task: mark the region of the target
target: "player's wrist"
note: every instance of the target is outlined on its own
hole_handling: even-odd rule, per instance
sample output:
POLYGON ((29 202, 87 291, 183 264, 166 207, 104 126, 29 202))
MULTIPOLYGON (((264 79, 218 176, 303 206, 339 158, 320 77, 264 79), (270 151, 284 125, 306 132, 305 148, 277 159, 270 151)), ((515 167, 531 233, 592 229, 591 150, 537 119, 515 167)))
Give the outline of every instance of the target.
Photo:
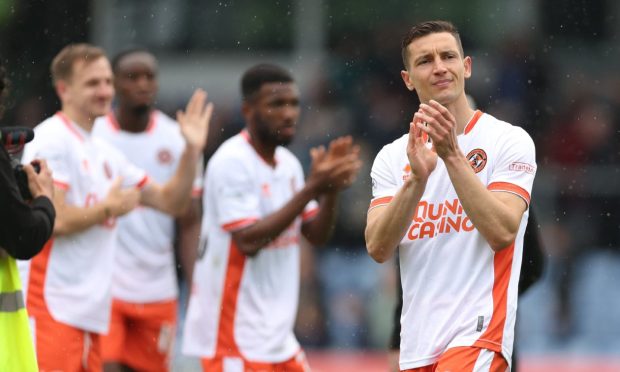
POLYGON ((186 143, 185 152, 192 162, 197 162, 200 158, 202 155, 203 151, 203 147, 197 144, 191 143, 192 142, 186 140, 186 143))
POLYGON ((309 193, 313 196, 311 197, 316 197, 320 192, 321 185, 320 184, 316 178, 311 175, 306 179, 306 183, 305 181, 304 186, 300 191, 301 192, 305 192, 309 193))
POLYGON ((114 216, 112 207, 106 202, 105 202, 101 204, 101 209, 104 221, 114 216))
POLYGON ((456 151, 450 153, 443 156, 442 159, 447 167, 456 166, 460 165, 461 164, 468 164, 467 160, 460 150, 457 149, 456 151))
POLYGON ((321 194, 322 194, 321 187, 320 183, 312 179, 308 179, 304 185, 304 187, 298 192, 306 195, 309 200, 316 198, 321 194))
POLYGON ((419 187, 425 188, 429 176, 420 176, 412 173, 410 176, 405 179, 404 186, 406 188, 421 188, 419 187))

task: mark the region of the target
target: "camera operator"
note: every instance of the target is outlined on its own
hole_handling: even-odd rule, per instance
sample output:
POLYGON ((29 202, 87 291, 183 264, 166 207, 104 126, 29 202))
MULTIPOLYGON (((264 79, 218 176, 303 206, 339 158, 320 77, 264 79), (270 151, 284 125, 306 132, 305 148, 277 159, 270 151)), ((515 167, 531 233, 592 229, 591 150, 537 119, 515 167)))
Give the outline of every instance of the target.
MULTIPOLYGON (((0 245, 9 255, 17 259, 28 259, 40 252, 47 240, 51 237, 55 215, 55 211, 51 201, 53 190, 53 182, 51 176, 51 172, 43 160, 36 162, 41 169, 38 174, 31 163, 23 166, 23 170, 27 176, 27 185, 32 197, 31 204, 27 203, 22 197, 15 176, 13 166, 5 145, 11 139, 9 134, 9 138, 1 138, 0 149, 0 245)), ((0 118, 3 110, 2 101, 6 94, 5 89, 7 84, 4 67, 0 64, 0 118)))
POLYGON ((18 259, 30 259, 39 252, 52 234, 55 212, 51 201, 53 189, 51 173, 44 160, 39 161, 40 170, 37 174, 32 164, 24 165, 23 170, 27 176, 29 189, 32 196, 32 202, 29 204, 21 197, 10 158, 4 145, 0 145, 0 206, 0 246, 12 257, 18 259))
MULTIPOLYGON (((13 153, 21 148, 27 140, 23 130, 15 128, 2 128, 0 132, 0 343, 0 371, 38 371, 34 348, 18 272, 15 259, 28 259, 40 252, 52 234, 55 216, 55 210, 52 204, 53 184, 51 173, 44 160, 36 160, 22 168, 12 163, 8 150, 13 153), (30 193, 31 198, 25 201, 22 195, 30 193), (17 176, 21 179, 19 184, 17 176)), ((0 62, 0 119, 3 112, 3 99, 6 94, 6 81, 5 70, 0 62)))

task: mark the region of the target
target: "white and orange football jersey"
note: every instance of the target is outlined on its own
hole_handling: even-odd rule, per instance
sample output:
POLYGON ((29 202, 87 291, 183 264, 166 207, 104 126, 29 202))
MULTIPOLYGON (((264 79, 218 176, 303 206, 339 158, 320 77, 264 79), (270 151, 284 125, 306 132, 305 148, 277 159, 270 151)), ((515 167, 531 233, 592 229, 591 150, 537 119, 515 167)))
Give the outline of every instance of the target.
MULTIPOLYGON (((459 346, 475 346, 492 350, 503 354, 507 361, 511 361, 517 303, 517 291, 523 244, 523 238, 529 211, 524 212, 516 239, 512 245, 495 253, 467 216, 449 177, 445 164, 439 157, 435 170, 431 174, 407 232, 399 245, 403 293, 403 306, 401 320, 400 368, 404 370, 433 364, 446 349, 459 346)), ((536 170, 534 143, 525 131, 477 110, 462 134, 458 136, 459 147, 466 156, 480 181, 491 191, 512 193, 520 197, 529 205, 532 186, 536 170)), ((389 203, 411 172, 406 152, 408 134, 385 146, 376 157, 371 173, 373 192, 370 208, 389 203)))
POLYGON ((275 212, 290 200, 304 185, 303 170, 297 158, 285 147, 278 147, 275 153, 276 167, 269 166, 256 152, 250 143, 247 132, 243 131, 222 144, 209 162, 205 176, 204 209, 202 228, 202 241, 207 246, 195 267, 192 291, 184 331, 183 350, 185 354, 206 358, 241 359, 260 362, 280 362, 290 359, 298 353, 300 346, 293 333, 299 295, 300 229, 302 222, 315 216, 318 211, 316 201, 309 203, 302 214, 276 239, 252 257, 245 257, 232 241, 231 232, 249 225, 275 212))
MULTIPOLYGON (((144 303, 175 299, 178 294, 173 246, 174 232, 174 218, 166 214, 149 207, 140 207, 118 219, 118 248, 116 252, 112 292, 114 298, 133 303, 144 303)), ((179 124, 161 112, 153 111, 147 129, 140 133, 133 133, 121 130, 113 113, 97 119, 93 129, 93 136, 103 139, 120 151, 134 164, 143 169, 159 184, 164 184, 174 175, 185 147, 185 142, 180 131, 179 124)), ((202 163, 199 162, 192 194, 199 195, 202 191, 202 163)))
MULTIPOLYGON (((48 311, 55 320, 90 332, 105 333, 108 327, 111 303, 111 284, 116 242, 116 219, 110 219, 104 223, 73 234, 53 237, 41 253, 31 260, 20 264, 21 274, 24 281, 29 313, 34 316, 41 311, 48 311)), ((25 164, 36 158, 45 159, 52 171, 55 185, 64 190, 66 204, 78 207, 88 207, 104 200, 113 181, 118 177, 123 177, 123 187, 142 187, 149 182, 145 172, 127 161, 123 154, 69 120, 63 113, 59 112, 36 127, 34 140, 25 147, 22 160, 25 164)))

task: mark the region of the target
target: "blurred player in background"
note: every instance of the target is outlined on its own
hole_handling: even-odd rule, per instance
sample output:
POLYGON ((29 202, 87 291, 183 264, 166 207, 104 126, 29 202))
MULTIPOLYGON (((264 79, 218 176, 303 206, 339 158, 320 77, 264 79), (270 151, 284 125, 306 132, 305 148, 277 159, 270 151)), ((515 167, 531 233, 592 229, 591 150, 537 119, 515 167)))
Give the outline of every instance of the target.
MULTIPOLYGON (((174 249, 175 225, 174 217, 151 208, 139 207, 118 220, 118 236, 112 290, 113 302, 109 333, 102 340, 102 354, 106 371, 134 370, 165 371, 169 369, 176 324, 178 288, 176 274, 174 249)), ((145 170, 151 178, 163 184, 174 176, 185 147, 185 142, 178 123, 153 107, 158 89, 158 67, 156 59, 150 52, 140 49, 132 49, 118 54, 112 62, 117 105, 107 115, 96 120, 92 134, 104 140, 122 152, 132 163, 145 170)), ((179 229, 179 255, 183 270, 190 278, 197 251, 200 229, 200 201, 202 177, 202 162, 198 162, 192 195, 192 203, 186 214, 177 220, 179 229)))
POLYGON ((359 147, 354 145, 350 136, 333 140, 327 149, 320 147, 311 150, 312 165, 308 178, 304 181, 303 170, 298 160, 286 147, 293 139, 300 111, 299 90, 290 74, 279 66, 265 64, 252 67, 242 76, 243 114, 247 126, 242 132, 223 143, 207 164, 202 232, 206 250, 196 265, 191 296, 184 331, 183 350, 186 354, 201 357, 204 371, 308 371, 307 361, 293 332, 299 293, 300 240, 303 236, 315 245, 324 244, 332 232, 339 192, 353 182, 360 168, 359 147))
POLYGON ((54 85, 61 102, 61 111, 46 120, 35 128, 36 137, 25 149, 22 161, 26 163, 35 157, 46 159, 54 176, 55 190, 53 202, 57 212, 53 237, 40 254, 31 260, 23 272, 28 277, 27 306, 33 323, 38 364, 42 370, 82 371, 101 371, 100 335, 108 332, 111 306, 111 286, 116 246, 116 218, 126 214, 140 203, 174 215, 183 214, 189 205, 196 166, 204 149, 212 108, 211 104, 206 105, 206 92, 197 89, 184 112, 179 112, 178 116, 186 146, 174 177, 162 185, 147 176, 146 172, 130 163, 122 153, 91 133, 95 118, 107 114, 114 94, 113 77, 110 63, 101 49, 87 44, 73 44, 64 48, 53 60, 51 69, 54 85))
POLYGON ((536 169, 534 144, 526 131, 469 107, 465 93, 465 80, 471 76, 472 60, 464 55, 458 32, 450 22, 430 21, 415 25, 403 39, 402 51, 405 68, 401 75, 408 89, 416 92, 421 103, 411 122, 409 133, 383 148, 377 156, 372 169, 373 198, 367 216, 366 240, 369 253, 377 262, 387 261, 399 247, 403 292, 403 306, 401 319, 400 370, 421 372, 442 371, 505 371, 511 364, 520 265, 522 257, 523 237, 527 223, 530 194, 536 169))

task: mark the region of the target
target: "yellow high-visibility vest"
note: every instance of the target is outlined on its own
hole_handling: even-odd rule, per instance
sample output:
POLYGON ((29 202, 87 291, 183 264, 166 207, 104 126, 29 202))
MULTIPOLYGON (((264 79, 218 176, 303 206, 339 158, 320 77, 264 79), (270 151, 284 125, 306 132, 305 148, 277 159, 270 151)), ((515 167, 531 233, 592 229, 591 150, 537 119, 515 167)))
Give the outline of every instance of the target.
POLYGON ((19 276, 15 260, 0 248, 0 371, 37 372, 38 368, 27 314, 19 276))

